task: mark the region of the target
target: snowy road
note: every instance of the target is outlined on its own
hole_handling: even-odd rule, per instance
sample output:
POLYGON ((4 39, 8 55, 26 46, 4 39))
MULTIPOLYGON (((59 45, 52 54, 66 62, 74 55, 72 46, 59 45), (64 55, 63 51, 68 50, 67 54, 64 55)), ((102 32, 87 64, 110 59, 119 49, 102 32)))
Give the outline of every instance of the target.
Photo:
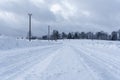
POLYGON ((61 41, 60 44, 44 46, 40 46, 28 48, 23 49, 23 48, 12 50, 4 51, 0 51, 0 80, 120 80, 120 43, 118 42, 101 41, 79 40, 74 41, 74 40, 69 41, 65 40, 67 41, 61 41))

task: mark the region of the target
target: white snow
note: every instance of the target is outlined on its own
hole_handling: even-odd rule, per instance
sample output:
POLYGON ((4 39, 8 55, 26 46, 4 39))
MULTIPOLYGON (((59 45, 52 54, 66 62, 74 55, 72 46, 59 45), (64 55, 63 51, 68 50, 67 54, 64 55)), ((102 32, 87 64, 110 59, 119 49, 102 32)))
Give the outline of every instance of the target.
POLYGON ((0 80, 120 80, 120 42, 118 41, 114 41, 116 42, 111 41, 83 40, 63 40, 55 42, 56 41, 49 41, 51 42, 45 41, 34 41, 30 42, 26 40, 22 40, 11 38, 7 38, 1 37, 0 40, 0 80))

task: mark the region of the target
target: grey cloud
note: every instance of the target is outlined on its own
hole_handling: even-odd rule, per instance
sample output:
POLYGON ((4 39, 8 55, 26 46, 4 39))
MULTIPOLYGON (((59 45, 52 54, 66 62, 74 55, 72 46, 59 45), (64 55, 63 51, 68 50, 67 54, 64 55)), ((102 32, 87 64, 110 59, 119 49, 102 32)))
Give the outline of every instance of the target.
MULTIPOLYGON (((33 14, 32 19, 33 23, 32 24, 34 32, 32 33, 37 34, 45 34, 47 29, 47 25, 51 25, 52 27, 52 29, 57 29, 61 31, 68 31, 66 32, 73 31, 92 31, 104 30, 110 32, 110 31, 119 29, 120 23, 120 1, 118 0, 42 0, 45 2, 38 3, 37 0, 36 1, 32 2, 31 0, 5 0, 2 2, 0 2, 0 12, 10 12, 16 15, 16 20, 20 21, 18 22, 20 23, 16 23, 11 20, 10 20, 8 24, 8 21, 3 21, 1 17, 0 18, 0 27, 4 30, 0 30, 0 33, 4 33, 3 34, 7 33, 6 28, 9 28, 9 34, 11 35, 15 34, 24 36, 22 35, 26 34, 28 27, 28 15, 26 15, 30 12, 33 14), (55 13, 51 11, 51 6, 55 4, 58 4, 58 12, 55 13), (60 7, 60 11, 59 9, 60 7), (9 24, 10 23, 12 24, 9 24), (13 31, 14 30, 16 31, 13 31)), ((39 1, 41 0, 38 0, 39 1)))

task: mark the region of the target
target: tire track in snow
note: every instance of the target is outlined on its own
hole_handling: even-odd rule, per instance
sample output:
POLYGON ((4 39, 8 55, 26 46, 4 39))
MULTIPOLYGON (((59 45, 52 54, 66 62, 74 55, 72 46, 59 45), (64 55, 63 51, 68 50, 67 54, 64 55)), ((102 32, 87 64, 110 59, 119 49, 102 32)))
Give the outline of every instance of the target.
POLYGON ((92 71, 93 70, 96 74, 97 72, 98 76, 100 76, 102 80, 120 80, 119 76, 117 76, 111 72, 107 65, 105 63, 98 59, 90 55, 89 56, 87 51, 86 53, 86 51, 81 49, 81 48, 78 49, 77 47, 73 46, 71 46, 74 51, 80 55, 80 56, 83 60, 85 65, 88 65, 92 71))
POLYGON ((76 58, 80 61, 80 65, 81 63, 83 67, 84 65, 84 68, 88 71, 87 74, 88 72, 91 76, 92 78, 93 76, 94 80, 102 80, 100 76, 99 78, 99 75, 90 68, 89 66, 84 60, 82 56, 80 56, 78 52, 75 51, 77 50, 72 47, 74 46, 70 46, 71 50, 76 54, 76 58))
MULTIPOLYGON (((14 63, 11 65, 10 64, 5 67, 1 66, 0 67, 1 67, 0 70, 1 70, 0 73, 0 80, 10 80, 11 77, 13 77, 18 74, 23 74, 21 73, 30 68, 39 62, 39 61, 48 56, 54 51, 60 48, 59 46, 57 47, 52 47, 52 45, 50 49, 50 47, 46 49, 48 49, 49 50, 45 51, 46 48, 42 49, 44 48, 40 49, 38 47, 38 50, 35 49, 34 51, 34 49, 30 51, 33 51, 31 52, 27 54, 27 53, 24 55, 24 53, 20 54, 22 55, 18 54, 20 55, 14 55, 17 56, 17 57, 14 57, 12 58, 16 58, 15 60, 15 63, 13 59, 13 61, 14 63), (17 59, 17 58, 18 57, 18 58, 21 57, 22 57, 21 59, 17 59), (17 60, 19 62, 16 63, 17 60), (24 57, 22 56, 26 56, 24 57), (41 51, 42 50, 44 51, 41 51), (29 55, 31 56, 28 56, 29 55)), ((8 60, 6 59, 5 59, 2 61, 4 64, 5 60, 8 60)), ((6 63, 7 65, 7 62, 6 63)))
POLYGON ((106 64, 106 65, 112 72, 113 73, 117 75, 120 75, 120 66, 119 68, 120 64, 119 57, 117 60, 115 56, 112 56, 105 52, 100 51, 96 50, 92 51, 94 50, 91 50, 91 48, 87 48, 87 46, 85 50, 82 46, 81 49, 85 51, 90 54, 91 54, 91 56, 97 59, 101 60, 102 63, 106 64))
MULTIPOLYGON (((22 74, 14 77, 8 80, 31 80, 31 79, 34 80, 35 79, 36 80, 36 74, 38 76, 39 75, 40 76, 42 72, 44 72, 48 67, 56 55, 60 53, 57 52, 60 52, 62 48, 61 46, 58 50, 52 52, 52 54, 51 54, 44 59, 39 61, 39 63, 38 63, 31 68, 26 71, 22 74), (33 79, 33 78, 34 78, 34 79, 33 79)), ((38 79, 37 78, 37 80, 38 80, 38 79)))
POLYGON ((80 58, 79 59, 78 54, 75 53, 69 46, 65 45, 64 46, 63 50, 62 48, 61 50, 51 63, 45 72, 40 75, 42 76, 35 76, 39 78, 31 78, 33 79, 29 78, 25 80, 81 80, 79 79, 84 80, 88 80, 86 79, 93 80, 99 80, 98 77, 94 76, 92 71, 86 67, 85 66, 82 62, 80 58))
MULTIPOLYGON (((120 63, 120 59, 119 61, 120 56, 118 52, 120 52, 120 51, 117 47, 117 50, 116 48, 114 49, 103 46, 104 47, 99 47, 99 48, 96 46, 97 47, 93 46, 87 46, 81 45, 84 47, 89 50, 95 52, 93 51, 100 53, 101 55, 104 54, 102 55, 107 55, 108 57, 108 55, 113 58, 110 59, 115 59, 112 61, 116 60, 116 57, 119 62, 117 63, 120 63), (116 53, 117 53, 117 54, 116 55, 116 53)), ((109 46, 108 44, 107 46, 109 46)))

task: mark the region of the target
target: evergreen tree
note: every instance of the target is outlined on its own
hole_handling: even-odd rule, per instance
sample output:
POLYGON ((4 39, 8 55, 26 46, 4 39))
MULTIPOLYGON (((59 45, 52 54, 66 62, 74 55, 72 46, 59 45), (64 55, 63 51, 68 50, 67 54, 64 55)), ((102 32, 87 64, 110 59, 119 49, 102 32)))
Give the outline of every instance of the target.
POLYGON ((70 39, 72 39, 72 33, 68 33, 68 34, 67 38, 70 39))
POLYGON ((60 35, 62 35, 62 39, 67 39, 67 34, 65 32, 61 32, 63 33, 60 35))
POLYGON ((76 32, 74 34, 74 39, 79 39, 80 37, 79 38, 79 34, 80 33, 76 32))
POLYGON ((111 35, 111 40, 117 40, 117 32, 115 31, 113 31, 111 35))
POLYGON ((60 35, 58 31, 57 30, 53 30, 53 32, 52 36, 54 40, 56 40, 60 38, 60 35))
POLYGON ((87 39, 94 39, 94 34, 92 32, 88 32, 87 34, 86 32, 87 39))
POLYGON ((80 34, 82 39, 86 39, 87 38, 85 32, 81 32, 81 34, 80 34))

